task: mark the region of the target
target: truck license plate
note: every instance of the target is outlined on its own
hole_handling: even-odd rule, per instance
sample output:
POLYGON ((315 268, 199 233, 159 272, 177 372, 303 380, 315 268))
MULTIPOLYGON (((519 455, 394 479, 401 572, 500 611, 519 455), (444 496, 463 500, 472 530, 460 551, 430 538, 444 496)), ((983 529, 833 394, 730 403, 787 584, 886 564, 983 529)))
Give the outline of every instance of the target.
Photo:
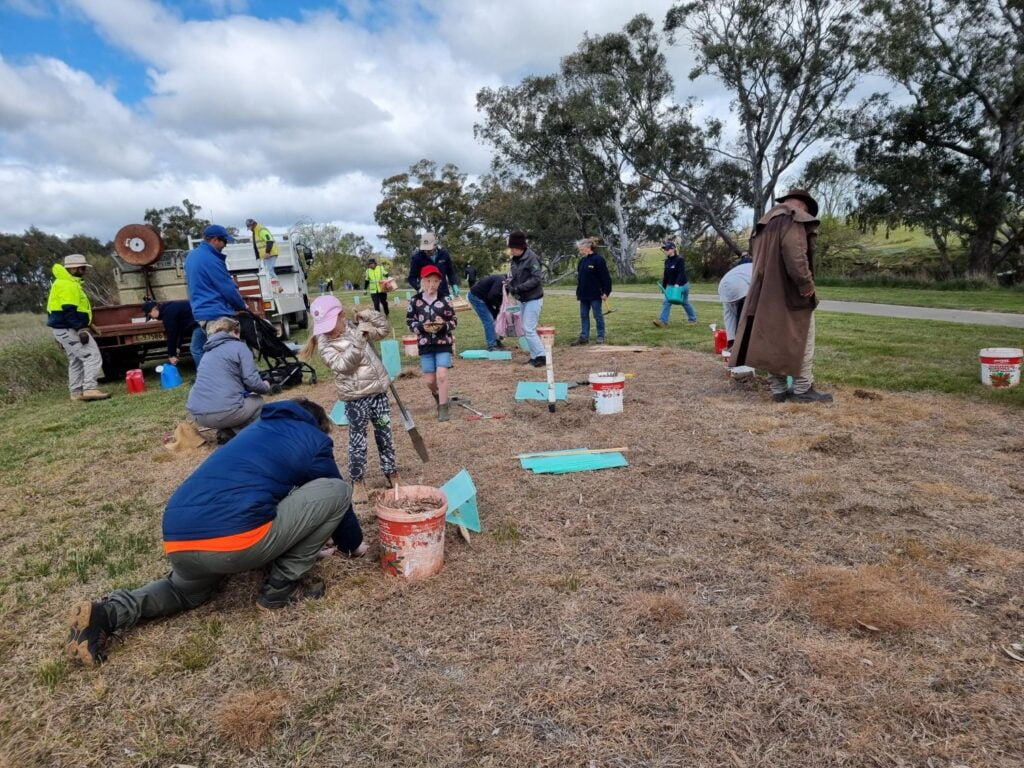
POLYGON ((134 342, 142 342, 149 341, 160 340, 165 338, 164 334, 156 333, 150 334, 143 334, 134 336, 134 342))

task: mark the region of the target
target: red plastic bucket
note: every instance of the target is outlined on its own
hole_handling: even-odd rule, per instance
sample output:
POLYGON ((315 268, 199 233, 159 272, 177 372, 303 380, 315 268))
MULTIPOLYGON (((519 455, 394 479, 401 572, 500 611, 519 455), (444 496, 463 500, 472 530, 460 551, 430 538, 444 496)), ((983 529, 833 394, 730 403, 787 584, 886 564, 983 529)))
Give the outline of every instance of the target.
POLYGON ((725 329, 718 328, 713 333, 715 355, 721 355, 724 350, 726 350, 728 343, 727 333, 725 329))
POLYGON ((133 369, 126 372, 126 386, 128 394, 135 394, 145 392, 145 384, 142 369, 133 369))
POLYGON ((1009 388, 1016 387, 1020 382, 1022 359, 1024 359, 1024 350, 1017 348, 985 348, 980 351, 979 358, 981 366, 981 380, 984 385, 996 388, 1009 388))
POLYGON ((379 537, 382 549, 381 556, 381 568, 385 573, 411 580, 428 578, 442 570, 444 559, 445 518, 447 511, 447 496, 439 489, 428 486, 411 485, 379 493, 374 500, 373 510, 377 518, 379 537), (421 511, 403 509, 395 500, 400 502, 406 500, 424 500, 437 504, 437 508, 421 511))

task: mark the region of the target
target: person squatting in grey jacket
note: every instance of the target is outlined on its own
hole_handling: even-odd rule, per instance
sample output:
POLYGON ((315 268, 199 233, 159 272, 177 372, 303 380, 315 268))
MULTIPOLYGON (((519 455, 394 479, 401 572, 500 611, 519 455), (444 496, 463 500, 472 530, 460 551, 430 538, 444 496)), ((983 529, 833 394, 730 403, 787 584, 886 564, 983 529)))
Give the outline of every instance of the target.
POLYGON ((186 404, 187 411, 200 426, 218 430, 218 441, 225 442, 258 417, 264 401, 259 395, 281 390, 277 384, 273 386, 261 378, 255 364, 252 352, 240 338, 240 326, 237 318, 223 317, 208 325, 209 337, 203 349, 203 355, 186 404))

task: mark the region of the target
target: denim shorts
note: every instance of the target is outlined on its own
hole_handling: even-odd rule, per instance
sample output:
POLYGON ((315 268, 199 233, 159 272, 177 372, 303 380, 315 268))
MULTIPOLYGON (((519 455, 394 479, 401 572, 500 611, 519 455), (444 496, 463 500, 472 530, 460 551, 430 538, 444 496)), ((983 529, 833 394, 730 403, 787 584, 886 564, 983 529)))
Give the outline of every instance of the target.
POLYGON ((420 362, 421 372, 426 373, 434 373, 437 368, 451 368, 452 356, 451 352, 438 352, 428 353, 420 352, 419 358, 420 362))

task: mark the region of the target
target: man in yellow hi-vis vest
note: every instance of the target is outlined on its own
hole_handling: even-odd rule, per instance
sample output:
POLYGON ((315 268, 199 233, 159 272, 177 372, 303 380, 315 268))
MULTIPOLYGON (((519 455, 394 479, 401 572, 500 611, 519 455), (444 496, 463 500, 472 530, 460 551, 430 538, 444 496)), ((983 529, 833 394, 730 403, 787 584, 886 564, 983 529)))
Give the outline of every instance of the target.
POLYGON ((284 292, 278 280, 275 269, 276 262, 279 255, 279 250, 272 234, 267 227, 260 224, 252 218, 246 220, 246 226, 253 234, 253 248, 257 258, 262 259, 270 279, 272 290, 278 293, 284 292))
POLYGON ((378 266, 375 258, 369 258, 368 266, 364 276, 365 281, 364 290, 370 293, 375 311, 384 312, 385 316, 389 316, 389 309, 387 293, 382 286, 382 282, 389 277, 389 271, 383 266, 378 266))

